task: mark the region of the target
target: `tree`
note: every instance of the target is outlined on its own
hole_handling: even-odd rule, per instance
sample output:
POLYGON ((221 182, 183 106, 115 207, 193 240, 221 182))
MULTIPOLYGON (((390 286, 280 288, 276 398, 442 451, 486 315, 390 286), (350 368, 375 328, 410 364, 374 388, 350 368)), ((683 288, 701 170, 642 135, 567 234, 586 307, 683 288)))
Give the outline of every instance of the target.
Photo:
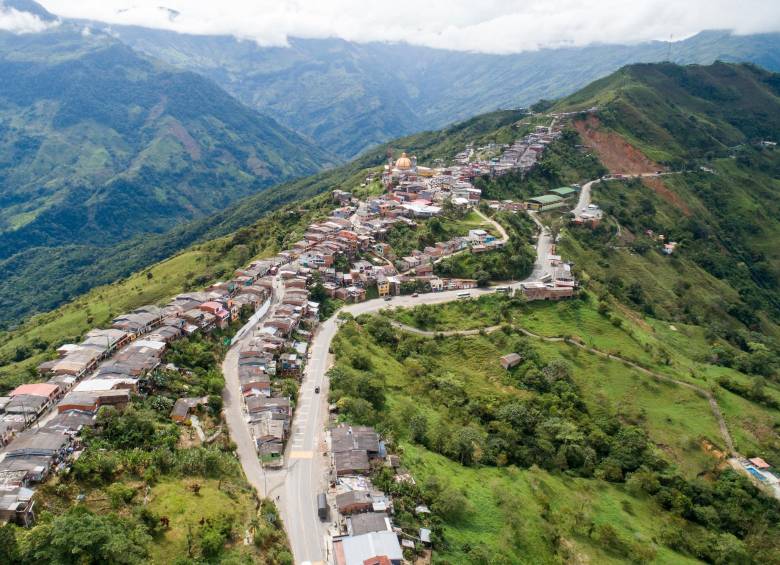
POLYGON ((480 269, 475 272, 475 278, 479 287, 485 287, 489 285, 490 279, 490 274, 484 270, 480 269))
POLYGON ((438 515, 447 522, 458 522, 465 518, 473 510, 470 502, 461 492, 452 489, 448 487, 444 487, 438 494, 436 499, 432 506, 432 511, 438 515))
POLYGON ((424 414, 418 413, 412 416, 409 420, 409 428, 412 441, 422 444, 426 443, 427 439, 428 421, 424 414))
POLYGON ((148 552, 147 548, 151 539, 142 525, 119 517, 114 513, 98 515, 82 506, 75 506, 49 523, 44 523, 33 529, 29 537, 29 544, 28 556, 30 561, 62 564, 95 565, 107 563, 132 564, 144 562, 148 552))
POLYGON ((18 544, 15 533, 15 526, 9 523, 0 526, 0 563, 15 563, 19 561, 20 555, 18 544))
POLYGON ((468 465, 479 462, 484 451, 484 447, 485 437, 484 432, 474 425, 468 425, 460 428, 454 435, 449 449, 462 465, 468 465))

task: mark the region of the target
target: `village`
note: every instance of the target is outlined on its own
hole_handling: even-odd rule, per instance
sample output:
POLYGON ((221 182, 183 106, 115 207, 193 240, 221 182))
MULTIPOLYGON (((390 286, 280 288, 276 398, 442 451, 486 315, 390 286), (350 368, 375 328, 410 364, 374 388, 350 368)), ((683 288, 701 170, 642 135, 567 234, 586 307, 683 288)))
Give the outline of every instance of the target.
MULTIPOLYGON (((281 467, 296 399, 282 393, 274 382, 282 378, 300 379, 310 340, 319 319, 319 304, 308 299, 314 281, 320 282, 329 298, 346 302, 365 301, 368 289, 375 288, 376 295, 387 299, 408 290, 434 292, 475 288, 476 280, 441 278, 433 274, 433 265, 440 259, 460 252, 481 253, 501 248, 507 242, 483 229, 471 229, 464 235, 412 252, 409 256, 395 257, 384 239, 396 223, 414 227, 417 222, 440 214, 445 205, 476 209, 482 194, 471 182, 476 175, 530 170, 559 131, 540 127, 538 131, 503 149, 503 154, 489 161, 469 160, 468 155, 476 155, 472 147, 456 157, 453 166, 434 169, 423 167, 405 153, 395 160, 390 159, 380 175, 385 194, 362 201, 339 189, 331 194, 337 206, 328 218, 309 225, 302 239, 270 259, 255 261, 236 272, 231 280, 210 285, 202 291, 182 293, 163 306, 145 305, 113 319, 109 327, 91 329, 80 343, 59 346, 56 358, 37 367, 43 381, 21 385, 0 399, 0 518, 29 526, 35 519, 33 498, 35 487, 55 471, 65 469, 81 450, 78 435, 83 428, 95 425, 97 412, 103 407, 122 408, 143 391, 148 376, 165 367, 165 351, 174 340, 229 327, 246 314, 257 322, 249 339, 243 342, 239 357, 239 377, 245 414, 261 463, 270 468, 281 467), (337 261, 348 267, 337 270, 337 261)), ((530 298, 550 298, 550 288, 559 289, 552 297, 570 296, 574 285, 559 257, 552 256, 548 259, 560 268, 561 276, 522 289, 530 298)), ((170 416, 174 422, 198 424, 192 416, 207 399, 183 397, 176 401, 170 416)), ((340 476, 350 471, 341 465, 335 473, 340 476)))
MULTIPOLYGON (((156 371, 168 367, 164 356, 171 342, 248 321, 233 341, 241 340, 238 364, 242 411, 259 460, 266 469, 282 469, 296 403, 295 395, 279 385, 285 378, 301 383, 311 341, 319 323, 321 303, 310 297, 316 287, 324 293, 323 299, 342 303, 359 302, 376 297, 391 300, 395 295, 476 288, 477 280, 440 277, 435 274, 436 262, 459 253, 484 253, 501 249, 508 239, 492 229, 473 228, 460 235, 398 257, 387 241, 391 231, 401 225, 411 229, 451 208, 479 214, 489 226, 490 220, 479 211, 480 203, 490 210, 535 215, 553 210, 574 208, 581 186, 562 186, 522 202, 486 200, 472 182, 476 176, 530 171, 548 145, 561 134, 553 125, 541 128, 510 145, 468 146, 449 166, 430 168, 418 165, 415 156, 390 157, 381 172, 367 176, 364 185, 380 182, 383 194, 360 199, 338 188, 330 193, 334 207, 328 216, 309 225, 297 243, 267 259, 257 260, 236 271, 230 281, 214 283, 201 291, 182 293, 163 306, 148 305, 116 317, 108 328, 91 329, 80 343, 60 346, 57 358, 39 365, 38 374, 45 381, 21 385, 0 401, 0 519, 28 526, 35 521, 34 488, 55 471, 64 469, 80 453, 79 430, 95 425, 97 412, 103 407, 124 408, 135 394, 143 394, 146 380, 156 371)), ((399 481, 412 481, 373 429, 343 425, 334 414, 328 447, 332 465, 330 489, 317 500, 322 520, 331 520, 333 562, 351 565, 381 553, 394 563, 430 543, 430 528, 405 533, 392 525, 393 498, 373 486, 368 475, 378 466, 389 467, 399 481)), ((543 270, 516 286, 527 300, 556 300, 573 296, 578 285, 569 263, 555 253, 554 243, 542 258, 543 270)), ((170 415, 174 422, 199 426, 196 414, 207 398, 183 397, 177 400, 170 415)), ((777 480, 763 460, 740 465, 758 481, 777 489, 777 480)), ((573 222, 597 226, 603 214, 595 204, 573 214, 573 222)), ((417 508, 423 524, 427 508, 417 508)), ((513 359, 501 359, 506 368, 513 359)))

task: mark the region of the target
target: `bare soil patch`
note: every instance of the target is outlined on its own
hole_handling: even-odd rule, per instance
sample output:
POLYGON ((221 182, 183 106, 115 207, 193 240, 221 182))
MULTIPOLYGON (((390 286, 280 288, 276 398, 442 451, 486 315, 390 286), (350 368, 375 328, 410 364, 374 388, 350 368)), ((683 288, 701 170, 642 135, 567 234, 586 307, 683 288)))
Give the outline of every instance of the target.
POLYGON ((642 179, 643 184, 655 192, 660 197, 677 208, 686 216, 691 216, 691 211, 687 204, 674 192, 666 186, 662 178, 658 177, 648 177, 642 179))
POLYGON ((585 120, 575 121, 574 126, 580 135, 584 144, 595 152, 612 174, 636 174, 652 172, 665 169, 662 166, 648 158, 640 151, 617 133, 603 130, 597 117, 591 115, 585 120))

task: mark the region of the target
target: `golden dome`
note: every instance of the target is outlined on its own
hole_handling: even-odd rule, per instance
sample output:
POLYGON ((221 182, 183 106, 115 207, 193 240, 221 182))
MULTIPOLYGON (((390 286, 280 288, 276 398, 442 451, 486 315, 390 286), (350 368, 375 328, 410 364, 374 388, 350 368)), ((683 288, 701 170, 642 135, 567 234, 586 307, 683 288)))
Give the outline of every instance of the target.
POLYGON ((395 167, 400 170, 407 170, 412 168, 412 162, 404 151, 399 159, 395 162, 395 167))

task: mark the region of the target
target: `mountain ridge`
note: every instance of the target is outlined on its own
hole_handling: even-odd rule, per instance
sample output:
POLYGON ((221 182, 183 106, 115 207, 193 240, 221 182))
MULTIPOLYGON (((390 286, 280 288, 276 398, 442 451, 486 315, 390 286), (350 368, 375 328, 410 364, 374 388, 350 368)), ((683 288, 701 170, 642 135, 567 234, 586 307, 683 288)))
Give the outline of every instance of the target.
MULTIPOLYGON (((286 125, 311 137, 343 157, 352 157, 370 146, 417 131, 437 129, 472 116, 499 108, 526 106, 542 98, 553 99, 566 95, 629 63, 663 61, 669 57, 669 43, 660 41, 631 45, 592 45, 581 48, 545 49, 513 55, 493 55, 432 49, 401 43, 353 43, 339 39, 289 39, 289 48, 264 48, 226 36, 194 36, 137 27, 112 26, 121 39, 133 47, 175 65, 205 73, 251 107, 273 112, 286 125), (305 89, 293 88, 302 83, 305 89)), ((773 70, 780 70, 780 34, 737 36, 725 31, 708 31, 671 45, 671 61, 678 63, 710 63, 716 60, 753 61, 773 70)))

